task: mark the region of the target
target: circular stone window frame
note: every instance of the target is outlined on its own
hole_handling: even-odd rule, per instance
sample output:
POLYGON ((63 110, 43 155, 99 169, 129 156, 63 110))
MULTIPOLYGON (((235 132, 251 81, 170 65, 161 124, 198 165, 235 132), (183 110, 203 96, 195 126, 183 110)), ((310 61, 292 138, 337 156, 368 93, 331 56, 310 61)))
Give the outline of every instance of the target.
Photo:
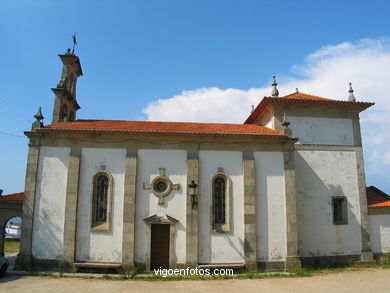
POLYGON ((151 183, 151 191, 158 197, 164 197, 170 194, 172 190, 172 185, 173 185, 171 181, 168 177, 162 176, 158 176, 154 178, 151 183), (166 188, 165 191, 161 192, 155 189, 156 184, 161 181, 164 182, 166 184, 166 188))

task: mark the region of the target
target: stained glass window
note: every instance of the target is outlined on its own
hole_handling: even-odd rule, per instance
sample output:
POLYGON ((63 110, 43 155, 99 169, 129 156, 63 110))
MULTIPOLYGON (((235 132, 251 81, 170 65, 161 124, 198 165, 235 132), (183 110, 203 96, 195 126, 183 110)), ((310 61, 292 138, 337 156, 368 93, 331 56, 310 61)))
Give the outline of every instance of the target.
POLYGON ((107 219, 108 194, 108 179, 106 175, 99 175, 96 181, 96 186, 95 188, 96 192, 95 213, 95 221, 98 222, 105 222, 107 219))
POLYGON ((226 183, 225 179, 221 177, 217 177, 214 182, 214 186, 215 206, 214 204, 215 212, 215 224, 225 224, 225 205, 226 187, 226 183))

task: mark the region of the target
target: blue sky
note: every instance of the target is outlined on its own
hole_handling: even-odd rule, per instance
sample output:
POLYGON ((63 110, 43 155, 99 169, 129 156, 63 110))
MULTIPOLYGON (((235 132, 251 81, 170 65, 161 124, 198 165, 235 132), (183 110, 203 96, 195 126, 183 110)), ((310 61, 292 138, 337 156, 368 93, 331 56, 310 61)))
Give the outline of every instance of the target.
POLYGON ((239 123, 244 121, 252 104, 259 102, 263 95, 270 93, 271 75, 277 74, 281 94, 288 94, 298 86, 302 91, 333 98, 346 99, 348 82, 352 80, 358 100, 373 101, 378 104, 361 116, 365 150, 367 184, 376 186, 390 193, 390 176, 388 170, 390 163, 389 135, 390 105, 388 101, 390 68, 390 19, 388 15, 390 5, 388 1, 276 1, 245 0, 235 1, 200 0, 162 1, 95 1, 3 0, 0 9, 0 103, 2 111, 0 117, 0 159, 2 163, 0 188, 6 193, 22 191, 24 187, 25 166, 28 140, 22 137, 25 130, 29 130, 38 106, 42 106, 46 124, 51 121, 54 96, 49 88, 55 87, 60 77, 61 63, 57 55, 71 46, 71 35, 76 31, 79 43, 76 52, 81 59, 84 75, 78 82, 78 101, 82 108, 78 113, 78 118, 145 120, 174 120, 215 121, 239 123))

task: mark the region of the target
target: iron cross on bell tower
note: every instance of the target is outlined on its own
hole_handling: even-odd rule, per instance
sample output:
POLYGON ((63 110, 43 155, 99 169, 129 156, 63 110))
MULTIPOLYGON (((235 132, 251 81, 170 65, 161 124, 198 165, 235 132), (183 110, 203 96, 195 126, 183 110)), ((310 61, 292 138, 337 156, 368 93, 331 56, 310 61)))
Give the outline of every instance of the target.
POLYGON ((75 46, 77 45, 76 35, 76 31, 73 36, 72 34, 73 46, 72 51, 72 55, 74 55, 75 46))

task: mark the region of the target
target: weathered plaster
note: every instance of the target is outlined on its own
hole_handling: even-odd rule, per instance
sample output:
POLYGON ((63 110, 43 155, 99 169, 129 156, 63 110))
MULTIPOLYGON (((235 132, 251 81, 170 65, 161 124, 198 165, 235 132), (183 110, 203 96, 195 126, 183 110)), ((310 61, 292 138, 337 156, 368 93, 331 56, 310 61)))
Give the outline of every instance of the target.
POLYGON ((374 253, 390 253, 390 214, 389 212, 386 214, 371 214, 368 216, 370 231, 371 246, 374 253))
POLYGON ((82 148, 81 157, 77 219, 76 250, 76 261, 122 262, 123 219, 124 185, 125 173, 126 149, 100 149, 82 148), (95 232, 91 231, 91 201, 94 175, 102 169, 111 174, 112 178, 112 203, 111 228, 110 232, 95 232))
POLYGON ((270 261, 284 261, 286 257, 286 217, 285 194, 284 161, 282 152, 254 152, 255 163, 256 185, 256 217, 257 251, 257 259, 259 262, 270 261))
POLYGON ((63 244, 65 217, 65 212, 66 192, 68 173, 69 156, 70 148, 58 148, 42 147, 40 151, 39 164, 37 178, 37 183, 35 199, 35 208, 33 228, 32 249, 32 257, 39 259, 53 259, 62 260, 63 254, 63 244))
POLYGON ((204 264, 211 263, 244 263, 244 198, 243 161, 241 152, 211 151, 199 151, 200 175, 200 181, 201 189, 199 192, 199 262, 204 264), (219 167, 223 168, 224 172, 228 175, 232 182, 232 195, 231 199, 232 226, 229 233, 211 233, 212 229, 210 224, 211 190, 210 184, 212 176, 217 172, 219 167))
POLYGON ((328 118, 306 117, 290 117, 287 119, 291 122, 290 127, 292 129, 293 137, 299 138, 298 143, 303 144, 339 145, 355 145, 353 127, 351 119, 328 118))
POLYGON ((169 216, 179 220, 175 227, 174 244, 174 254, 176 258, 173 263, 186 263, 186 216, 187 194, 187 152, 182 150, 144 150, 140 149, 138 153, 137 193, 135 232, 135 263, 146 263, 150 255, 150 250, 147 232, 147 225, 143 220, 155 214, 159 216, 169 216), (159 168, 165 168, 166 176, 175 184, 180 184, 181 188, 178 190, 172 190, 170 194, 164 198, 164 205, 159 205, 157 197, 148 189, 143 189, 143 183, 149 183, 157 176, 159 176, 159 168))
POLYGON ((356 154, 352 151, 305 151, 295 151, 295 163, 298 215, 299 247, 300 255, 304 257, 308 257, 361 254, 362 247, 361 234, 360 202, 359 198, 358 179, 356 169, 356 154), (331 196, 346 196, 348 203, 348 225, 333 225, 331 202, 331 196))

